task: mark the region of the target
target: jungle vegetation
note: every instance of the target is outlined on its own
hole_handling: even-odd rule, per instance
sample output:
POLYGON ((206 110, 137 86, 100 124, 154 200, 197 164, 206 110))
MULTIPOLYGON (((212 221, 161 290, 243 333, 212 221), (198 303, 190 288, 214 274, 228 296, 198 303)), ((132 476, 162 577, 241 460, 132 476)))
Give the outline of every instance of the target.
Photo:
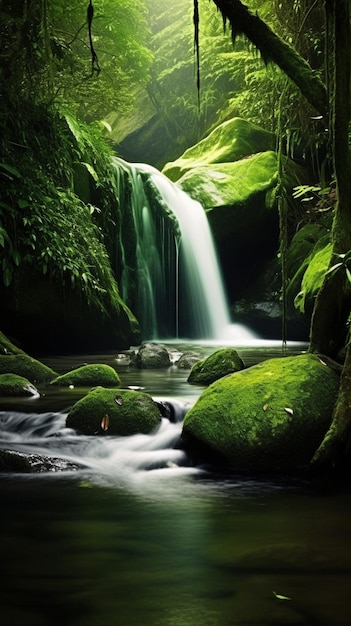
MULTIPOLYGON (((103 310, 107 292, 119 302, 118 285, 110 265, 110 256, 116 253, 107 224, 119 222, 118 210, 111 211, 114 183, 110 168, 111 142, 107 140, 111 113, 115 123, 133 116, 139 102, 147 98, 149 109, 160 117, 169 138, 181 153, 220 122, 238 115, 278 134, 278 150, 309 165, 315 203, 302 205, 299 221, 311 220, 322 194, 334 192, 332 250, 329 268, 317 297, 311 323, 310 350, 338 360, 344 352, 340 391, 332 426, 314 459, 315 463, 333 462, 346 452, 350 434, 351 353, 349 331, 351 296, 351 242, 349 126, 350 116, 350 0, 248 0, 245 5, 239 0, 178 0, 161 8, 155 0, 106 0, 63 3, 59 0, 3 1, 0 5, 0 31, 2 44, 0 52, 0 185, 0 239, 3 289, 11 286, 22 266, 35 266, 40 272, 77 291, 103 310), (83 167, 95 183, 94 200, 76 188, 74 171, 83 167), (85 240, 92 242, 87 251, 85 240)), ((285 220, 295 219, 285 213, 285 220)))

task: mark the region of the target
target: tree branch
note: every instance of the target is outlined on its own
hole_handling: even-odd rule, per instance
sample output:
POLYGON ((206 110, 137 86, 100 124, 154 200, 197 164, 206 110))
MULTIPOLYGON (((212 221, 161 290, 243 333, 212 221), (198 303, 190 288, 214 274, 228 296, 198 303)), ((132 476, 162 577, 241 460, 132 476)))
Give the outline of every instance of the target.
POLYGON ((295 50, 274 33, 258 16, 253 14, 238 0, 213 0, 223 16, 224 23, 229 22, 231 26, 233 42, 238 34, 244 34, 255 46, 260 52, 265 63, 272 62, 279 66, 296 85, 304 96, 321 115, 327 115, 327 95, 325 86, 319 77, 302 56, 295 50))

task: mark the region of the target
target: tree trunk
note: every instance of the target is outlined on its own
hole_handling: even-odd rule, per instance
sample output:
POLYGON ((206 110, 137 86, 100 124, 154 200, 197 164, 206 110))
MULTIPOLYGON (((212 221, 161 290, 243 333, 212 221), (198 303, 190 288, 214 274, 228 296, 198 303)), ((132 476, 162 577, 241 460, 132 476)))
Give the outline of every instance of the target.
POLYGON ((213 0, 219 9, 225 22, 229 20, 232 30, 233 40, 239 34, 244 34, 255 46, 261 53, 265 62, 273 62, 279 66, 296 85, 305 97, 320 114, 327 115, 327 98, 326 89, 324 84, 303 57, 295 50, 276 35, 257 15, 253 15, 239 0, 213 0))
MULTIPOLYGON (((326 10, 332 25, 334 53, 334 93, 332 114, 333 130, 334 163, 337 186, 337 202, 333 227, 333 249, 336 254, 351 250, 351 162, 348 143, 348 128, 350 117, 350 56, 351 52, 350 33, 350 11, 349 0, 326 0, 326 10)), ((326 278, 318 295, 312 321, 310 350, 319 351, 325 347, 326 341, 335 330, 335 326, 346 328, 350 311, 350 288, 345 277, 345 269, 340 268, 332 281, 326 278), (338 307, 335 307, 335 291, 337 287, 338 307)), ((323 441, 312 459, 312 465, 334 465, 341 460, 346 452, 351 430, 351 340, 349 336, 340 383, 340 387, 331 425, 323 441)))
MULTIPOLYGON (((351 51, 349 18, 350 18, 349 0, 326 0, 326 8, 327 18, 330 22, 330 30, 332 37, 332 51, 334 62, 334 70, 331 79, 331 126, 336 184, 337 198, 332 234, 333 254, 330 265, 336 263, 339 259, 334 255, 347 253, 351 248, 351 162, 348 141, 348 129, 350 118, 350 59, 351 51)), ((338 351, 345 344, 351 301, 350 287, 346 278, 345 268, 341 267, 334 275, 327 274, 317 297, 311 322, 310 351, 318 352, 335 357, 338 351)))

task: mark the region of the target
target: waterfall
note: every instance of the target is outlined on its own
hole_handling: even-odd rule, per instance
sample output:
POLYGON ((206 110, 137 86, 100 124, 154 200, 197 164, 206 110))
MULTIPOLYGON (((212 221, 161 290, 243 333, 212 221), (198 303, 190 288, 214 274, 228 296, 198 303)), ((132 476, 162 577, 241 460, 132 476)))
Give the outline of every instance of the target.
POLYGON ((230 317, 215 248, 205 212, 202 206, 152 166, 144 164, 130 164, 116 157, 114 161, 118 177, 119 198, 122 214, 122 269, 120 279, 121 295, 140 321, 143 339, 185 338, 190 339, 217 339, 224 338, 229 328, 235 340, 234 326, 242 337, 253 338, 252 334, 242 327, 230 325, 230 317), (130 206, 130 215, 126 214, 126 204, 130 206), (133 247, 134 258, 130 255, 133 247))

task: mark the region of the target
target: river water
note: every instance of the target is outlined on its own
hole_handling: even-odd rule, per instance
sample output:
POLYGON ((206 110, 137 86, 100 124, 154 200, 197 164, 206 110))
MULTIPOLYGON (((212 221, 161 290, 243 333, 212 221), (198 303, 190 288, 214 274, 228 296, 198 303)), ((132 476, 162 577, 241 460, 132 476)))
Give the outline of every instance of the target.
MULTIPOLYGON (((109 437, 97 439, 78 436, 64 427, 68 407, 85 391, 44 388, 38 399, 18 401, 2 400, 0 407, 1 447, 41 453, 83 462, 82 470, 55 473, 0 475, 1 493, 1 574, 0 609, 3 625, 54 626, 285 626, 345 626, 351 624, 351 607, 348 595, 351 583, 351 495, 347 490, 337 491, 327 485, 288 480, 281 477, 263 480, 247 476, 217 475, 205 468, 193 467, 179 445, 181 423, 170 423, 165 419, 156 435, 120 439, 109 437)), ((156 398, 173 402, 179 414, 196 400, 202 389, 186 383, 188 373, 173 367, 166 371, 133 371, 125 364, 123 355, 107 354, 45 359, 56 371, 63 371, 86 362, 106 362, 115 366, 121 377, 123 387, 142 387, 156 398)), ((278 346, 266 346, 238 350, 247 365, 279 353, 278 346)), ((290 349, 299 352, 303 347, 298 345, 290 349)))

